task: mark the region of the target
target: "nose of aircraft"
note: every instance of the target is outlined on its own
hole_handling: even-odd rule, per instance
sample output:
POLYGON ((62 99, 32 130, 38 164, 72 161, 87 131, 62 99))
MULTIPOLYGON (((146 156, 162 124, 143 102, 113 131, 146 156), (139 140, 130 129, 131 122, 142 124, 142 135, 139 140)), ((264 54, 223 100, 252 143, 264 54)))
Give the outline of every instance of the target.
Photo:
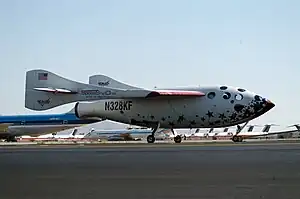
POLYGON ((264 111, 263 112, 265 113, 269 111, 276 106, 275 105, 272 101, 271 101, 267 99, 263 98, 262 100, 264 105, 264 109, 263 107, 264 111))
POLYGON ((266 102, 266 108, 267 110, 265 111, 268 111, 275 107, 275 104, 269 100, 266 100, 265 104, 266 102))
POLYGON ((271 101, 265 98, 260 97, 259 95, 255 95, 254 100, 255 98, 254 103, 254 107, 256 114, 257 117, 262 115, 269 111, 276 106, 275 105, 272 101, 271 101))

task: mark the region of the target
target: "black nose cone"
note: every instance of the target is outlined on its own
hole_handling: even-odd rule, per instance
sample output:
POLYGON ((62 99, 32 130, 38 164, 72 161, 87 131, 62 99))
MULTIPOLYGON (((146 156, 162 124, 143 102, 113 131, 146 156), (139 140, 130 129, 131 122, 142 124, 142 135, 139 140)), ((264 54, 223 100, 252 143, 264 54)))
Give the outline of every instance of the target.
POLYGON ((265 103, 265 112, 269 111, 270 110, 275 107, 275 104, 269 100, 266 100, 265 103))

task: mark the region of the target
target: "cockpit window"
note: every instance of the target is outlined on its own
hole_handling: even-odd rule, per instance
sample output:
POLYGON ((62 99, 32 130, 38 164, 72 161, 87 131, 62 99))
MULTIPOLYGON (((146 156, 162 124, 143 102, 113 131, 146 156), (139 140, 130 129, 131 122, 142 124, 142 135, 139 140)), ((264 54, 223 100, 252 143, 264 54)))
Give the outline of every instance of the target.
POLYGON ((235 97, 235 99, 239 101, 243 99, 243 95, 239 94, 236 94, 235 97))
POLYGON ((214 92, 209 92, 207 96, 209 99, 213 99, 216 95, 216 93, 214 92))
POLYGON ((227 88, 227 86, 221 86, 220 89, 222 90, 226 90, 227 88))
POLYGON ((240 88, 236 89, 241 92, 245 92, 247 90, 240 88))
POLYGON ((229 92, 225 92, 223 95, 223 98, 227 100, 228 99, 232 96, 231 95, 229 92))

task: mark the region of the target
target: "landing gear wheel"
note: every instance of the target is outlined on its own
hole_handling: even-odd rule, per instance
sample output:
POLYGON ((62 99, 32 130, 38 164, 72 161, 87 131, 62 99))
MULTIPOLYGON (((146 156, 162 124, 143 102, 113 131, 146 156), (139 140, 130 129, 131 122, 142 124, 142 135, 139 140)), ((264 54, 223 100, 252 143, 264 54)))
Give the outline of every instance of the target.
POLYGON ((154 143, 155 142, 155 138, 154 135, 148 135, 147 138, 147 142, 150 143, 154 143))
POLYGON ((243 140, 244 139, 240 136, 238 136, 238 142, 242 142, 243 140))
POLYGON ((243 140, 244 139, 240 136, 235 136, 237 135, 233 136, 232 141, 235 142, 242 142, 243 140))
POLYGON ((175 144, 176 143, 181 143, 182 139, 180 135, 178 135, 174 137, 175 144))

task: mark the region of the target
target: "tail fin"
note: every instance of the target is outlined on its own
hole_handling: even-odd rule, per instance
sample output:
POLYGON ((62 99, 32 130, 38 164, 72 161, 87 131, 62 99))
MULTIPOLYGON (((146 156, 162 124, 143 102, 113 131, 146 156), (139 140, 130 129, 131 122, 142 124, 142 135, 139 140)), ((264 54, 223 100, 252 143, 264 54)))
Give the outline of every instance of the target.
POLYGON ((96 85, 103 87, 107 87, 123 89, 142 89, 137 87, 136 87, 125 84, 107 76, 103 75, 94 75, 89 77, 89 84, 96 85))
POLYGON ((53 108, 61 105, 68 104, 73 102, 98 100, 105 99, 116 99, 139 98, 154 97, 162 94, 155 91, 143 89, 129 89, 125 89, 109 87, 102 87, 97 85, 81 83, 64 78, 46 70, 42 70, 38 69, 38 70, 27 71, 26 75, 25 102, 25 107, 34 110, 45 110, 53 108))
POLYGON ((87 97, 91 97, 89 92, 97 91, 97 94, 103 96, 108 94, 112 95, 115 90, 111 89, 106 89, 93 85, 81 83, 64 78, 46 70, 41 70, 40 69, 36 70, 26 71, 25 101, 25 107, 34 110, 45 110, 53 108, 62 105, 74 102, 80 101, 84 101, 88 100, 87 97), (107 90, 111 93, 106 93, 107 90), (85 91, 89 93, 87 95, 85 91))

